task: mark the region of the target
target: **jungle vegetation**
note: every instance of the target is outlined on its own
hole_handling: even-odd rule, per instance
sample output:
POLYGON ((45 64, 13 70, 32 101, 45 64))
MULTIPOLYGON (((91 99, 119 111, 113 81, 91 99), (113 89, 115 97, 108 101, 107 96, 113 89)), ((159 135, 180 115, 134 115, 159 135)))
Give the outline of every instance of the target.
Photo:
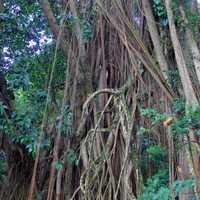
POLYGON ((200 2, 196 0, 0 0, 0 200, 153 200, 200 200, 200 39, 200 2))

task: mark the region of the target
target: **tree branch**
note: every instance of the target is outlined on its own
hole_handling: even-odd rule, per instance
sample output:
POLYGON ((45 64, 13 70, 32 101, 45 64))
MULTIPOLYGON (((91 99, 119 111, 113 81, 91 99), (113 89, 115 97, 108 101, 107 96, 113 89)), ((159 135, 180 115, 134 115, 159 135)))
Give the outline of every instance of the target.
MULTIPOLYGON (((57 40, 59 33, 59 29, 64 27, 59 27, 59 26, 56 21, 56 19, 52 10, 50 4, 48 0, 41 0, 39 1, 44 14, 47 19, 49 25, 55 39, 57 40)), ((62 31, 60 46, 60 47, 62 50, 65 56, 69 55, 68 54, 68 43, 63 33, 65 31, 62 31)))

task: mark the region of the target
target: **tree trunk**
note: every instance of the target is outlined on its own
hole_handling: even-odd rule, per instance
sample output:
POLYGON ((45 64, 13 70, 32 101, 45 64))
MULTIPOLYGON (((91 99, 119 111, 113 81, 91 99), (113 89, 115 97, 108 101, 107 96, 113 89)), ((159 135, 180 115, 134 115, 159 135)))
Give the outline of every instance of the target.
MULTIPOLYGON (((178 37, 173 19, 173 14, 171 8, 171 0, 165 0, 169 24, 171 38, 173 46, 175 52, 175 56, 181 80, 183 87, 184 92, 186 99, 187 105, 194 106, 194 105, 198 105, 198 103, 189 75, 186 64, 178 37)), ((180 163, 179 177, 183 180, 187 180, 190 176, 189 167, 189 163, 187 157, 187 151, 184 146, 180 154, 179 165, 180 163)), ((180 199, 183 200, 189 199, 190 190, 186 192, 181 194, 180 199)), ((198 180, 199 174, 198 168, 198 163, 194 162, 194 166, 193 166, 195 174, 198 180)), ((195 153, 194 158, 194 160, 199 160, 199 155, 195 153)), ((190 131, 189 136, 190 140, 193 136, 193 135, 190 131)))
POLYGON ((166 80, 167 80, 167 74, 166 74, 168 69, 168 65, 163 53, 163 51, 160 42, 160 37, 157 29, 156 24, 152 11, 151 6, 149 0, 142 0, 142 2, 146 19, 149 31, 154 47, 154 49, 156 56, 158 62, 162 72, 166 80))
POLYGON ((198 4, 197 0, 191 0, 187 2, 191 3, 190 4, 190 8, 192 12, 194 12, 198 13, 198 4))
POLYGON ((170 33, 171 38, 175 54, 176 61, 180 76, 184 91, 184 92, 186 99, 188 105, 198 104, 198 103, 189 75, 184 57, 178 36, 177 34, 175 25, 173 19, 173 14, 171 8, 171 0, 165 0, 166 7, 167 11, 168 19, 169 23, 170 33))
MULTIPOLYGON (((187 27, 189 26, 186 26, 186 35, 187 41, 191 51, 193 61, 194 65, 198 80, 198 81, 200 85, 200 54, 197 43, 196 42, 193 36, 193 35, 192 31, 187 27)), ((184 10, 182 6, 179 7, 179 8, 183 19, 186 24, 188 24, 188 23, 184 10)))

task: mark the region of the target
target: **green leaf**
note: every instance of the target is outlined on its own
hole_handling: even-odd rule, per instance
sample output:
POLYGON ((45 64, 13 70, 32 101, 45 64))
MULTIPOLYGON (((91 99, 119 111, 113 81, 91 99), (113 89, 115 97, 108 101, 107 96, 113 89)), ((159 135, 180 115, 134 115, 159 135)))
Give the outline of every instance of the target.
POLYGON ((63 169, 63 163, 59 161, 58 160, 55 164, 54 162, 54 167, 59 171, 63 169))

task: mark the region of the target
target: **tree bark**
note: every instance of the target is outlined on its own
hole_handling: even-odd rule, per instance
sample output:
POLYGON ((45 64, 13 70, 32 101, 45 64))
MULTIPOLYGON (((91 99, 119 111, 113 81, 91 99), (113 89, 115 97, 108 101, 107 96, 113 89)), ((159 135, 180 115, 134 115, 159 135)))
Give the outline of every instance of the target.
POLYGON ((197 104, 199 104, 198 103, 189 75, 184 57, 178 36, 177 34, 175 25, 173 19, 173 14, 171 8, 171 0, 165 0, 166 7, 167 11, 168 18, 170 31, 170 34, 173 46, 175 52, 175 56, 181 80, 183 86, 184 92, 186 99, 188 105, 197 104))
POLYGON ((157 29, 156 24, 152 11, 151 6, 149 0, 142 0, 143 7, 147 23, 149 31, 154 47, 154 49, 156 56, 158 62, 162 72, 166 80, 167 80, 167 74, 166 74, 168 69, 168 65, 163 53, 163 51, 160 42, 160 37, 157 29))
POLYGON ((198 13, 198 4, 197 0, 191 0, 187 2, 191 3, 190 4, 190 8, 192 12, 194 12, 198 13))
MULTIPOLYGON (((186 99, 187 105, 191 106, 198 105, 198 102, 190 79, 185 60, 183 54, 179 39, 177 34, 176 29, 174 22, 173 13, 171 7, 171 0, 165 0, 165 2, 167 13, 169 23, 170 33, 171 38, 175 54, 176 61, 180 76, 183 87, 184 92, 186 99)), ((179 165, 180 163, 179 177, 183 180, 189 179, 187 178, 190 177, 189 167, 189 163, 187 157, 187 151, 184 146, 180 154, 179 165)), ((181 200, 185 200, 189 199, 190 191, 186 191, 186 192, 181 194, 180 198, 181 200)), ((194 162, 193 166, 195 174, 198 180, 199 175, 198 168, 198 163, 194 162)), ((199 160, 199 155, 195 153, 194 158, 194 160, 199 160)), ((190 141, 192 137, 193 139, 193 134, 191 131, 189 134, 190 141)))
MULTIPOLYGON (((200 54, 197 43, 196 42, 193 36, 193 34, 189 27, 187 25, 186 28, 186 36, 189 47, 191 51, 193 61, 195 69, 199 84, 200 84, 200 54)), ((179 6, 180 11, 183 19, 186 24, 188 24, 188 21, 185 14, 184 10, 182 6, 179 6)))

